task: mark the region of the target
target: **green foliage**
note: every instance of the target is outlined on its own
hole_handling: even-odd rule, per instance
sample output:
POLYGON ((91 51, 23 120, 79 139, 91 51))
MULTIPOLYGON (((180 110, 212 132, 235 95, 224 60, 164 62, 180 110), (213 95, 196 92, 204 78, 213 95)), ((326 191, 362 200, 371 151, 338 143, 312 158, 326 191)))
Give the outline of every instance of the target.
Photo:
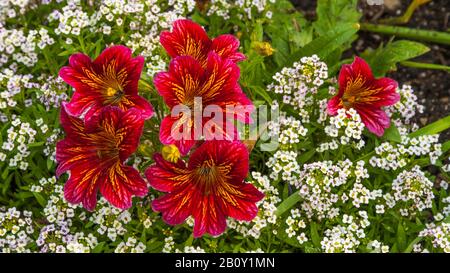
POLYGON ((372 68, 373 72, 376 77, 380 77, 385 75, 389 71, 396 69, 396 64, 400 62, 408 60, 427 53, 430 49, 424 45, 420 43, 406 40, 400 40, 398 41, 390 42, 385 46, 381 45, 380 47, 375 50, 371 52, 369 51, 364 53, 363 56, 372 68))

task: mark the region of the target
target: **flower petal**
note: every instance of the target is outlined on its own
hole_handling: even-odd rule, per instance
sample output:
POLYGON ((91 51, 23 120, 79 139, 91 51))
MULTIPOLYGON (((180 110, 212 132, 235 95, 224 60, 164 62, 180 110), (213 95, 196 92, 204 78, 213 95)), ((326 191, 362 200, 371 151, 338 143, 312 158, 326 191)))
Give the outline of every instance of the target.
POLYGON ((201 63, 204 63, 211 46, 211 42, 205 30, 199 25, 190 20, 183 19, 174 21, 172 32, 163 31, 160 36, 160 41, 163 46, 171 57, 174 58, 178 56, 191 56, 201 63))
POLYGON ((221 208, 216 200, 214 195, 210 194, 211 195, 205 195, 199 200, 195 200, 195 206, 193 212, 194 222, 195 220, 193 234, 195 238, 201 237, 204 233, 208 233, 213 236, 217 236, 221 234, 225 231, 226 227, 226 218, 221 208))
POLYGON ((390 127, 390 120, 386 113, 381 109, 377 109, 368 107, 363 107, 365 108, 358 108, 356 109, 358 113, 361 117, 362 121, 365 125, 369 131, 380 137, 384 134, 385 129, 390 127))
POLYGON ((127 209, 131 207, 132 203, 132 195, 141 196, 145 196, 148 191, 147 184, 142 178, 137 170, 132 167, 121 164, 118 162, 105 171, 105 181, 100 186, 100 191, 105 198, 114 206, 121 209, 127 209))
POLYGON ((182 57, 177 57, 170 62, 169 68, 169 72, 162 72, 157 74, 154 79, 154 83, 159 93, 163 98, 166 104, 171 108, 175 107, 177 105, 185 103, 189 100, 193 100, 192 96, 197 94, 200 87, 202 75, 204 74, 204 70, 199 63, 193 58, 189 56, 180 56, 182 57))
POLYGON ((183 186, 172 193, 169 193, 157 199, 152 202, 152 208, 153 210, 161 212, 163 216, 162 217, 165 222, 171 225, 175 225, 183 223, 186 219, 192 212, 192 208, 198 200, 194 199, 194 191, 186 189, 186 186, 183 186))
POLYGON ((249 155, 246 146, 239 141, 234 141, 232 142, 224 140, 211 140, 205 142, 198 148, 194 151, 190 157, 188 165, 188 169, 192 170, 202 166, 203 162, 213 160, 216 165, 225 166, 229 169, 229 173, 227 175, 229 179, 233 183, 242 183, 248 174, 249 166, 249 155))
POLYGON ((188 177, 186 174, 186 167, 183 161, 181 159, 175 164, 168 161, 164 160, 161 154, 155 154, 153 157, 155 161, 155 164, 149 167, 145 172, 145 174, 149 182, 152 187, 159 191, 166 192, 170 192, 175 190, 178 185, 185 183, 188 177))
POLYGON ((229 59, 234 62, 237 62, 245 60, 245 55, 237 51, 239 47, 239 41, 235 36, 227 34, 223 35, 221 35, 213 39, 211 49, 213 50, 223 58, 229 59))
POLYGON ((66 200, 70 203, 75 204, 82 203, 85 209, 92 211, 95 209, 97 201, 97 195, 98 189, 103 180, 102 178, 103 174, 100 168, 94 168, 78 167, 71 170, 69 181, 68 179, 64 187, 64 196, 66 200))
POLYGON ((255 188, 252 184, 248 183, 247 183, 237 185, 233 184, 228 184, 217 193, 221 197, 216 199, 221 201, 222 210, 229 216, 237 220, 242 221, 249 221, 253 220, 256 216, 258 212, 258 208, 255 203, 259 201, 264 198, 264 194, 255 188))
POLYGON ((327 111, 329 115, 333 115, 331 116, 337 115, 338 110, 342 108, 343 108, 341 101, 341 97, 337 96, 334 97, 328 101, 327 107, 327 111))

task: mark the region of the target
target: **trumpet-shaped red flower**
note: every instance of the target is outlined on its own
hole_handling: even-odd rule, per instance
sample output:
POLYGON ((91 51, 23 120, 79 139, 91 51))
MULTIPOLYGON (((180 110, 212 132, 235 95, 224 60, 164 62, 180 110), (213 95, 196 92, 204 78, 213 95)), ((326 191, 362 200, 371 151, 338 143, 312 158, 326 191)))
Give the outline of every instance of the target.
POLYGON ((363 59, 356 57, 354 61, 351 65, 343 65, 339 75, 339 93, 328 102, 327 110, 330 115, 336 115, 338 110, 342 108, 348 109, 353 108, 357 111, 368 130, 378 136, 384 135, 384 130, 390 126, 390 119, 381 107, 392 105, 399 101, 400 96, 396 91, 398 85, 397 82, 389 78, 385 78, 375 79, 369 66, 363 59))
POLYGON ((98 190, 113 205, 122 209, 128 209, 132 204, 132 195, 145 196, 148 190, 147 185, 135 168, 122 164, 137 148, 143 129, 144 121, 139 110, 132 108, 125 112, 117 107, 108 106, 103 108, 99 113, 88 120, 84 123, 82 119, 68 115, 64 104, 61 111, 61 123, 66 133, 66 138, 58 142, 56 148, 56 158, 59 164, 56 171, 57 176, 70 170, 70 177, 64 186, 64 195, 67 201, 75 204, 81 202, 86 209, 91 211, 96 207, 98 190))
POLYGON ((245 56, 241 53, 237 51, 239 47, 239 40, 232 35, 221 35, 211 40, 203 28, 199 25, 189 20, 183 19, 174 21, 172 32, 165 31, 161 33, 160 38, 161 43, 171 57, 174 58, 178 56, 191 56, 198 60, 204 68, 207 64, 208 52, 213 51, 220 55, 221 57, 229 59, 235 62, 241 61, 245 59, 245 56))
POLYGON ((133 59, 131 50, 127 47, 118 45, 107 48, 93 61, 86 55, 79 53, 70 56, 69 61, 69 66, 64 67, 60 70, 59 74, 62 79, 76 89, 71 101, 66 106, 68 112, 73 115, 79 116, 86 112, 86 119, 95 114, 103 107, 108 105, 117 106, 124 110, 131 108, 136 108, 140 110, 144 118, 148 118, 152 116, 153 110, 149 102, 138 95, 138 83, 144 63, 144 59, 141 55, 133 59))
POLYGON ((181 160, 176 163, 165 161, 159 153, 154 156, 156 164, 148 168, 145 173, 152 187, 167 194, 153 201, 152 206, 154 210, 162 212, 164 221, 173 226, 184 222, 187 217, 192 215, 195 221, 194 228, 194 236, 199 237, 206 233, 216 236, 224 232, 226 228, 226 220, 228 216, 239 220, 250 221, 257 215, 258 209, 255 203, 261 200, 265 196, 252 185, 243 181, 247 175, 249 167, 248 152, 245 146, 240 142, 221 141, 214 140, 204 142, 198 149, 193 152, 187 165, 181 160))
POLYGON ((207 65, 204 69, 196 59, 190 56, 181 56, 177 57, 171 61, 168 72, 162 72, 157 74, 154 79, 154 83, 159 93, 172 112, 174 107, 183 105, 191 109, 192 117, 182 113, 174 116, 170 115, 164 118, 161 125, 160 134, 160 139, 163 144, 175 144, 180 150, 181 154, 186 154, 194 144, 196 140, 194 133, 200 128, 201 137, 207 135, 204 125, 211 122, 212 118, 203 116, 203 110, 210 106, 214 106, 221 109, 224 119, 219 122, 223 123, 214 125, 215 135, 221 134, 222 139, 232 140, 236 140, 236 133, 234 125, 229 122, 235 118, 247 123, 251 122, 250 114, 253 110, 253 104, 242 91, 238 83, 240 71, 237 65, 229 59, 221 58, 216 52, 210 52, 208 56, 207 65), (189 131, 186 137, 175 138, 173 133, 179 131, 179 128, 189 131), (201 102, 202 108, 198 110, 195 104, 195 98, 201 98, 201 102), (201 116, 197 122, 193 115, 198 112, 201 116), (229 107, 235 107, 233 111, 229 107), (222 132, 217 133, 220 129, 222 132))

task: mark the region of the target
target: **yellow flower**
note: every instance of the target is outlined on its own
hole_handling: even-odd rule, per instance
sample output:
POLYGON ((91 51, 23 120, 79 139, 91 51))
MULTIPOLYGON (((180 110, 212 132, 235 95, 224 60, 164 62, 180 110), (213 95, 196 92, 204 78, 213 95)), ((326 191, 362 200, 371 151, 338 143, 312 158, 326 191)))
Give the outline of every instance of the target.
POLYGON ((176 146, 172 144, 168 145, 165 145, 162 149, 162 155, 164 159, 165 160, 170 162, 175 163, 178 161, 181 156, 180 152, 176 146))
POLYGON ((273 49, 270 43, 266 42, 255 42, 253 46, 253 48, 259 55, 266 56, 271 56, 275 50, 276 49, 273 49))

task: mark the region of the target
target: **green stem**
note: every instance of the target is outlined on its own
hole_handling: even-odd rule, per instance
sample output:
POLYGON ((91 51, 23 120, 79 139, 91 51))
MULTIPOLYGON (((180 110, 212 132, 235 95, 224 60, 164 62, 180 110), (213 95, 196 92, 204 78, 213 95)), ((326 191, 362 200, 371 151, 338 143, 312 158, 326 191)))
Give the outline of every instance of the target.
POLYGON ((425 63, 408 61, 404 61, 399 63, 402 65, 408 67, 424 69, 443 70, 449 72, 450 72, 450 66, 441 65, 437 64, 425 63))
POLYGON ((362 31, 366 31, 378 33, 382 34, 393 35, 400 37, 407 38, 414 40, 433 42, 448 45, 450 45, 450 33, 435 31, 416 29, 409 28, 405 27, 394 26, 384 25, 378 25, 367 23, 362 23, 360 28, 362 31))

